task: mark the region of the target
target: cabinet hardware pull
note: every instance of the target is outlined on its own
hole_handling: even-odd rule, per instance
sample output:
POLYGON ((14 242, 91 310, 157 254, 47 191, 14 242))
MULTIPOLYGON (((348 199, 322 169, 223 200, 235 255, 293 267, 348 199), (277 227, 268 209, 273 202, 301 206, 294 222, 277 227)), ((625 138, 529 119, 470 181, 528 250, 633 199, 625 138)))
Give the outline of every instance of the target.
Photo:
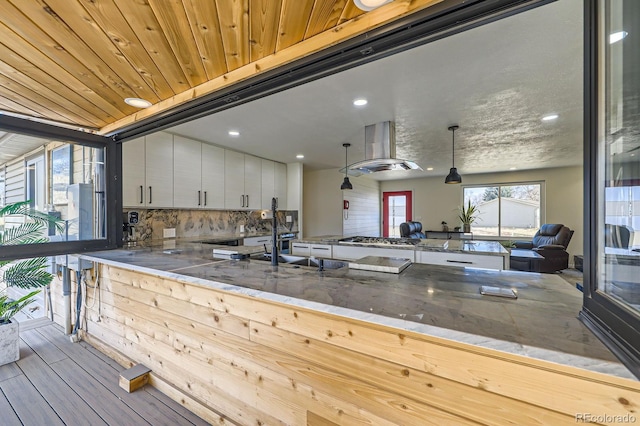
POLYGON ((241 195, 241 201, 242 207, 245 207, 244 195, 241 195))
POLYGON ((469 264, 473 264, 475 262, 469 261, 460 261, 450 260, 446 260, 446 262, 453 263, 469 264))
POLYGON ((201 204, 201 191, 198 191, 198 204, 196 205, 200 206, 201 204))
POLYGON ((140 204, 143 204, 143 200, 144 190, 143 185, 140 185, 140 204))
POLYGON ((153 187, 149 186, 149 204, 153 203, 152 202, 152 188, 153 187))
POLYGON ((247 199, 246 206, 247 207, 249 207, 249 195, 246 195, 246 201, 247 199))
POLYGON ((207 191, 204 191, 204 206, 207 206, 207 191))
POLYGON ((329 250, 329 248, 317 247, 311 247, 311 249, 316 250, 329 250))

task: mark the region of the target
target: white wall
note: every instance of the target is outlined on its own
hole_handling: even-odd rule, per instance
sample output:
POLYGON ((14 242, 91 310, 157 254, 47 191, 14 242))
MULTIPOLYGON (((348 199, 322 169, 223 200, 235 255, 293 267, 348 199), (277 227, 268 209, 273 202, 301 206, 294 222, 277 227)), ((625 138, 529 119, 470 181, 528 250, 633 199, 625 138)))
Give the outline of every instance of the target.
POLYGON ((304 220, 303 203, 303 167, 302 163, 287 163, 287 210, 298 210, 298 224, 300 232, 299 237, 303 237, 302 226, 304 220))
POLYGON ((345 176, 339 173, 337 169, 332 170, 305 171, 304 178, 303 206, 305 214, 305 220, 303 224, 303 234, 307 236, 334 235, 355 235, 376 236, 380 235, 380 183, 366 177, 350 178, 354 189, 342 191, 340 187, 345 176), (348 200, 350 204, 348 215, 343 211, 343 200, 348 200))
POLYGON ((462 186, 471 184, 514 183, 530 181, 544 181, 546 192, 543 208, 546 214, 545 223, 563 223, 575 232, 568 248, 571 264, 574 254, 583 254, 583 168, 580 166, 565 168, 545 169, 491 174, 463 175, 463 185, 450 185, 444 184, 444 177, 413 179, 381 182, 381 192, 388 191, 413 190, 413 219, 422 222, 424 230, 441 230, 441 222, 446 221, 451 228, 458 226, 457 211, 462 202, 462 186))

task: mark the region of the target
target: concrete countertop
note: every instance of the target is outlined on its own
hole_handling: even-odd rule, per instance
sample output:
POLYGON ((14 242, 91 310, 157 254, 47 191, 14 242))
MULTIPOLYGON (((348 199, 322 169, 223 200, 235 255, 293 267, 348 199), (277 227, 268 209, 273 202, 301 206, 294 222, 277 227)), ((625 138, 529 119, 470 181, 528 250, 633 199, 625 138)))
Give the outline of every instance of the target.
POLYGON ((582 293, 557 275, 413 264, 399 274, 355 270, 343 268, 319 272, 317 268, 283 265, 272 268, 268 262, 256 260, 220 260, 212 258, 212 245, 183 242, 170 249, 157 246, 97 252, 83 255, 88 260, 172 279, 181 279, 195 284, 372 322, 492 349, 633 379, 634 377, 577 318, 582 304, 582 293), (519 299, 505 299, 479 294, 481 284, 514 289, 519 299))

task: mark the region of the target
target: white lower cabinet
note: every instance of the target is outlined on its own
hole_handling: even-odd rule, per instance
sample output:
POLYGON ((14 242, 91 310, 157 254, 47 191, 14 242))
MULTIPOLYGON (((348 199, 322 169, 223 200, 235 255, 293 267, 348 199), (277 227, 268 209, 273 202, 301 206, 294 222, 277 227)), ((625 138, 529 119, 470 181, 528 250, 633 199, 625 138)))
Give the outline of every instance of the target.
POLYGON ((293 242, 291 245, 291 253, 292 255, 301 256, 310 256, 310 252, 311 244, 305 243, 301 243, 293 242))
POLYGON ((417 253, 417 263, 450 266, 469 267, 493 269, 501 270, 504 269, 504 257, 502 256, 472 254, 445 252, 419 251, 417 253))
POLYGON ((262 236, 260 237, 245 237, 243 240, 243 245, 246 246, 261 246, 265 244, 270 245, 272 242, 272 237, 268 236, 262 236))
POLYGON ((324 258, 332 258, 332 245, 318 244, 311 244, 309 250, 310 256, 324 258))
POLYGON ((397 249, 388 249, 376 247, 344 246, 338 245, 333 246, 332 256, 336 259, 353 260, 368 256, 377 256, 401 258, 408 259, 415 263, 415 251, 410 249, 409 250, 397 249))

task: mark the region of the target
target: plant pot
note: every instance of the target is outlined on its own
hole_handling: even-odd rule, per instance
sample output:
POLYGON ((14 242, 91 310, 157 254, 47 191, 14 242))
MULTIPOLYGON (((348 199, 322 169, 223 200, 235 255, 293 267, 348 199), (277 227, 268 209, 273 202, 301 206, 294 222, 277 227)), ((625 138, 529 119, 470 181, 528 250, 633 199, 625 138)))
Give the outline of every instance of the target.
POLYGON ((19 323, 16 321, 11 321, 5 324, 0 324, 0 365, 2 365, 17 361, 19 358, 19 323))
POLYGON ((466 233, 470 233, 471 231, 470 224, 463 224, 463 232, 466 233))

